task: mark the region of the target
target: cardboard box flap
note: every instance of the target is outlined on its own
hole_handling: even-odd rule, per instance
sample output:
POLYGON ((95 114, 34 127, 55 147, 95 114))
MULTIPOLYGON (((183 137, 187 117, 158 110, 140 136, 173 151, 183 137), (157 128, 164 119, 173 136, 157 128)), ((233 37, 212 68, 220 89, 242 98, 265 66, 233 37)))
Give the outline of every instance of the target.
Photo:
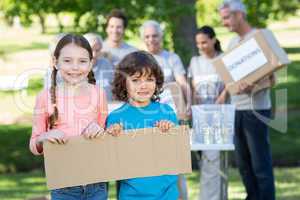
POLYGON ((88 140, 81 137, 75 137, 70 139, 66 145, 57 145, 46 142, 44 145, 44 158, 48 189, 54 189, 88 184, 92 183, 101 182, 139 177, 156 176, 166 174, 172 174, 191 173, 191 167, 190 142, 189 140, 188 127, 184 126, 172 128, 168 134, 163 134, 156 128, 141 129, 129 131, 129 134, 124 134, 119 137, 114 137, 110 135, 105 135, 93 140, 88 140))

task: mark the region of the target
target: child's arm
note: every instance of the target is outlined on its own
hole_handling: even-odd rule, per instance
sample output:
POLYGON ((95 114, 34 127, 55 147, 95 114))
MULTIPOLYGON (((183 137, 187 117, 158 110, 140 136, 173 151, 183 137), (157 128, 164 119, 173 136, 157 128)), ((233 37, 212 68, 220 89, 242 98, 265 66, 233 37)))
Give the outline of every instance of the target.
POLYGON ((47 91, 43 91, 37 96, 36 100, 36 104, 34 110, 33 119, 32 130, 32 134, 30 140, 30 149, 33 154, 37 155, 41 155, 43 152, 43 145, 42 147, 43 142, 47 140, 54 143, 65 143, 65 140, 63 139, 64 133, 60 131, 55 129, 48 131, 47 130, 48 126, 47 97, 47 91))
POLYGON ((86 138, 88 139, 92 139, 97 137, 101 134, 104 133, 105 122, 107 117, 108 109, 108 107, 105 93, 100 87, 96 87, 96 90, 95 90, 97 98, 97 121, 93 121, 89 123, 87 127, 83 130, 81 134, 86 138))
POLYGON ((104 128, 105 126, 106 119, 108 115, 108 105, 106 95, 104 91, 99 87, 95 88, 97 89, 99 97, 98 100, 99 98, 98 105, 98 118, 97 120, 100 126, 104 128))
POLYGON ((43 133, 47 132, 48 123, 47 114, 47 107, 46 109, 47 101, 47 93, 45 90, 40 93, 37 96, 34 110, 33 115, 32 134, 30 140, 30 149, 33 154, 38 155, 42 154, 43 150, 42 145, 39 139, 39 138, 43 133))
POLYGON ((159 128, 162 132, 168 132, 168 131, 170 128, 175 126, 179 124, 177 117, 174 111, 170 106, 165 104, 164 107, 163 112, 167 112, 161 114, 165 115, 165 119, 155 122, 154 126, 159 128))
POLYGON ((114 136, 118 136, 121 135, 123 130, 124 130, 122 122, 120 121, 120 117, 116 112, 115 114, 113 110, 112 114, 111 112, 107 118, 106 123, 106 131, 109 135, 110 134, 114 136))

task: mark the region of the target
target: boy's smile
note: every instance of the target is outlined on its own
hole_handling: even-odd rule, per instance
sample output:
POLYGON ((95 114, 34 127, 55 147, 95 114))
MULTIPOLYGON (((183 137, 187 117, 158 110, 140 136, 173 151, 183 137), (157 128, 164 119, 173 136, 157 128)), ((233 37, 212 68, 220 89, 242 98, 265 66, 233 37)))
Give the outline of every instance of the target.
POLYGON ((131 76, 128 76, 126 80, 126 85, 129 99, 132 104, 139 107, 148 105, 150 102, 153 95, 155 91, 156 85, 156 80, 153 75, 149 75, 145 70, 142 75, 138 72, 131 76))

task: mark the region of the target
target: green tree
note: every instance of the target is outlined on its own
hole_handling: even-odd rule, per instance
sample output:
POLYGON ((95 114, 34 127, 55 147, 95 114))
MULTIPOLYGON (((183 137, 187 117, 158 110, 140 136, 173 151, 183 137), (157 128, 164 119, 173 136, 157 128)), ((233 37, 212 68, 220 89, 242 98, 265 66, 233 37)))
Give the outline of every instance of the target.
MULTIPOLYGON (((299 0, 290 0, 286 1, 278 0, 242 0, 245 4, 247 8, 247 17, 250 23, 254 26, 259 27, 263 27, 267 26, 268 22, 272 20, 282 19, 283 18, 292 15, 294 15, 299 8, 299 0)), ((218 6, 221 4, 222 0, 212 0, 208 1, 202 0, 197 0, 196 4, 197 14, 197 21, 199 25, 204 24, 208 24, 213 26, 217 26, 220 24, 220 20, 218 12, 218 6)))
MULTIPOLYGON (((105 20, 103 20, 108 12, 114 8, 120 8, 124 10, 130 19, 128 28, 129 32, 138 35, 138 28, 145 19, 153 19, 165 24, 165 34, 164 43, 167 48, 174 50, 181 56, 186 65, 188 60, 195 51, 194 38, 194 32, 196 28, 196 18, 199 25, 208 24, 214 26, 219 24, 219 16, 217 10, 218 6, 222 0, 212 0, 208 1, 200 0, 145 0, 141 1, 135 0, 54 0, 37 0, 33 1, 29 0, 0 0, 0 9, 4 14, 6 21, 11 25, 15 16, 19 16, 22 24, 27 26, 31 24, 34 16, 38 16, 41 26, 42 33, 46 31, 45 17, 49 14, 55 14, 58 20, 60 31, 63 31, 63 26, 58 16, 62 12, 67 12, 74 15, 74 31, 81 32, 91 31, 96 32, 103 29, 105 20)), ((285 16, 295 13, 299 7, 299 0, 291 0, 287 1, 275 0, 244 0, 248 11, 248 19, 253 26, 265 27, 270 19, 280 19, 285 16)))
POLYGON ((44 33, 46 32, 45 19, 46 15, 49 13, 49 9, 50 1, 44 0, 33 1, 21 0, 3 0, 1 4, 0 5, 0 9, 4 12, 4 16, 8 23, 12 25, 13 19, 16 15, 20 17, 20 21, 23 26, 30 26, 32 22, 32 17, 34 16, 38 17, 41 27, 42 32, 44 33))

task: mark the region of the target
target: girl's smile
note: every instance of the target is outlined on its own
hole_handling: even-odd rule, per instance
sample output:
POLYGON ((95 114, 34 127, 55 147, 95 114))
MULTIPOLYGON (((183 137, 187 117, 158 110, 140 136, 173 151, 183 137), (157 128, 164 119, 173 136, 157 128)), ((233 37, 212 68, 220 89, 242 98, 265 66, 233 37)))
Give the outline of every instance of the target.
POLYGON ((61 52, 59 57, 57 61, 57 66, 58 70, 60 70, 61 75, 65 83, 73 85, 75 85, 83 81, 87 80, 87 76, 90 71, 92 67, 91 61, 89 57, 89 54, 87 50, 74 44, 70 43, 61 49, 61 52))

